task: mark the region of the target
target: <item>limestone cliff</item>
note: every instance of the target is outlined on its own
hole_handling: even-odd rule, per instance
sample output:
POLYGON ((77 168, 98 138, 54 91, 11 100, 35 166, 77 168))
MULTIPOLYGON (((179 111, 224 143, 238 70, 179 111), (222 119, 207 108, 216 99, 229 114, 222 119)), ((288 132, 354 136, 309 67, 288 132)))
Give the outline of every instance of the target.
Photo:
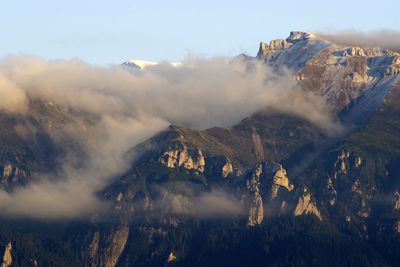
POLYGON ((87 249, 82 250, 82 257, 85 263, 85 266, 90 266, 94 267, 97 266, 114 267, 118 261, 119 258, 125 247, 128 237, 129 231, 129 227, 123 224, 115 227, 116 229, 109 231, 102 232, 96 231, 93 235, 92 240, 87 249))
POLYGON ((253 226, 262 222, 264 215, 264 210, 262 198, 260 192, 260 176, 262 173, 262 164, 257 164, 253 171, 249 180, 247 180, 247 185, 246 183, 247 188, 250 192, 252 198, 249 213, 247 226, 253 226))
POLYGON ((248 223, 249 226, 253 226, 261 223, 264 217, 264 209, 276 209, 277 212, 286 208, 286 199, 281 199, 277 200, 279 189, 284 187, 284 191, 290 192, 294 189, 294 185, 290 182, 286 171, 281 164, 270 161, 267 161, 263 163, 257 163, 253 169, 249 178, 246 184, 247 189, 250 193, 251 198, 251 202, 249 210, 248 223))
POLYGON ((231 162, 227 159, 226 163, 222 166, 222 171, 221 175, 223 178, 227 178, 227 176, 233 172, 233 166, 231 162))
POLYGON ((182 166, 187 169, 192 169, 196 170, 200 172, 204 172, 205 160, 203 155, 201 149, 197 149, 197 150, 193 152, 189 152, 188 147, 184 144, 182 144, 182 147, 165 151, 160 158, 161 163, 171 168, 178 167, 182 166))
POLYGON ((400 60, 400 53, 375 47, 373 48, 335 44, 326 39, 321 35, 298 31, 291 32, 289 37, 285 40, 280 39, 271 41, 269 45, 262 42, 257 55, 258 59, 275 68, 287 67, 293 74, 299 85, 307 91, 311 91, 323 97, 338 112, 346 109, 347 114, 346 119, 350 123, 355 123, 359 124, 369 117, 378 109, 387 93, 399 82, 400 60))
POLYGON ((322 220, 322 218, 318 209, 317 208, 315 201, 314 202, 311 198, 311 194, 307 191, 306 187, 303 194, 299 199, 295 209, 293 213, 295 216, 299 216, 305 214, 314 214, 318 219, 322 220))
POLYGON ((287 178, 287 173, 286 171, 281 164, 279 164, 269 161, 267 161, 265 167, 266 165, 266 170, 267 169, 273 173, 273 182, 271 188, 271 192, 270 199, 272 200, 276 198, 278 193, 279 188, 282 187, 286 188, 289 192, 293 190, 294 186, 294 185, 290 183, 288 176, 287 178))

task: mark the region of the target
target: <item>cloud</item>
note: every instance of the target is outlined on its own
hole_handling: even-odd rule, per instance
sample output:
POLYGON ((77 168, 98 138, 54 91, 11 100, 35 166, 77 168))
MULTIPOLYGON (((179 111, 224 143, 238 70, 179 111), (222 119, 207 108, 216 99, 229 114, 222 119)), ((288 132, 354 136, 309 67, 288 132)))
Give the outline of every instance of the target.
POLYGON ((24 91, 16 87, 16 85, 14 84, 4 76, 0 73, 0 111, 3 110, 7 112, 14 113, 25 113, 27 104, 27 99, 24 91))
MULTIPOLYGON (((175 68, 167 64, 161 64, 150 68, 146 71, 137 71, 121 66, 113 66, 106 68, 91 65, 79 60, 66 61, 62 60, 49 61, 29 56, 10 56, 0 61, 0 108, 7 112, 19 112, 28 117, 32 114, 39 118, 48 120, 48 133, 57 144, 65 147, 68 139, 80 148, 66 150, 67 154, 59 160, 61 167, 56 174, 35 174, 35 181, 26 187, 16 189, 13 193, 0 192, 0 211, 9 215, 42 218, 76 218, 89 217, 105 204, 96 197, 96 193, 107 185, 112 178, 127 171, 133 159, 124 157, 125 153, 133 147, 171 124, 183 125, 200 129, 216 126, 230 126, 264 107, 270 107, 308 119, 328 132, 341 127, 335 121, 328 107, 322 98, 299 90, 290 72, 283 70, 278 74, 266 66, 258 62, 254 62, 251 68, 240 62, 235 61, 230 63, 224 58, 203 59, 195 58, 187 58, 181 67, 175 68), (38 101, 54 108, 56 112, 38 110, 30 103, 38 101)), ((224 206, 230 202, 222 193, 201 196, 197 202, 207 205, 214 201, 224 206)))
POLYGON ((182 182, 174 182, 161 185, 153 185, 152 189, 156 191, 161 198, 156 201, 153 206, 155 210, 165 214, 165 213, 182 215, 188 215, 201 218, 219 218, 243 215, 247 213, 245 206, 236 195, 233 191, 229 193, 226 189, 220 188, 214 188, 208 191, 204 190, 203 186, 196 184, 190 184, 182 182), (167 189, 172 187, 173 191, 167 189))
POLYGON ((359 31, 352 29, 347 30, 325 32, 319 33, 320 36, 330 41, 338 44, 351 46, 372 47, 380 47, 383 49, 387 49, 395 51, 400 52, 400 32, 392 30, 382 30, 365 32, 359 31))

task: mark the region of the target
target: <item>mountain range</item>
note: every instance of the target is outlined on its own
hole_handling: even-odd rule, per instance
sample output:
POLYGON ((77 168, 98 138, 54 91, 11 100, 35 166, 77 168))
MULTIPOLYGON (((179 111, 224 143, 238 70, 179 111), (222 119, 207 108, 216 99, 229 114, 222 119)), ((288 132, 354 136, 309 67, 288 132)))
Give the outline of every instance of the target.
MULTIPOLYGON (((295 31, 288 38, 261 42, 257 56, 239 55, 228 63, 235 70, 234 75, 246 75, 235 68, 243 68, 265 84, 272 84, 274 88, 272 101, 254 110, 248 115, 228 126, 199 127, 176 123, 142 136, 131 147, 122 141, 123 129, 115 127, 116 140, 120 142, 123 157, 118 159, 110 148, 103 156, 97 146, 107 146, 106 142, 89 142, 102 136, 102 116, 88 108, 77 108, 69 102, 53 102, 36 93, 27 94, 27 112, 15 113, 3 108, 0 114, 0 183, 3 215, 0 224, 0 239, 3 250, 3 266, 297 266, 396 266, 400 260, 400 52, 377 47, 355 46, 333 42, 317 34, 295 31), (26 195, 27 202, 34 193, 47 196, 50 190, 68 191, 69 186, 58 186, 57 182, 66 180, 73 184, 78 203, 63 216, 48 217, 51 211, 18 212, 25 204, 13 206, 13 196, 26 195), (77 212, 81 200, 94 201, 91 197, 79 198, 88 193, 81 188, 93 186, 93 193, 99 203, 93 210, 77 212), (116 172, 107 164, 115 161, 116 172), (264 77, 263 68, 267 68, 269 75, 264 77), (46 186, 39 190, 43 178, 46 186)), ((161 68, 162 77, 171 73, 172 79, 178 79, 174 69, 178 65, 184 76, 194 70, 190 63, 158 65, 135 60, 123 63, 123 75, 153 76, 152 69, 161 68)), ((222 106, 230 101, 228 94, 211 103, 222 106)), ((190 105, 184 105, 185 110, 179 110, 177 102, 176 117, 190 110, 190 105)), ((147 104, 154 110, 159 99, 154 97, 147 104)), ((205 97, 211 101, 214 97, 212 88, 205 97)), ((81 86, 78 95, 84 97, 85 87, 81 86)), ((60 197, 60 202, 69 203, 70 199, 60 197)), ((110 107, 112 115, 118 110, 110 107)))

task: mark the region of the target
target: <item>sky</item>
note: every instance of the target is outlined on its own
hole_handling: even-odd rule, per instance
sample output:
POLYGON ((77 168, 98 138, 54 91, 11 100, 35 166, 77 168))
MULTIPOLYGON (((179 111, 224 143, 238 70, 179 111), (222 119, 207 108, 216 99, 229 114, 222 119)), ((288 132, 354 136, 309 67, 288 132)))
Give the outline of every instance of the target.
POLYGON ((346 1, 342 0, 330 1, 311 0, 299 1, 257 1, 253 0, 241 1, 211 0, 195 1, 171 0, 167 1, 105 0, 73 0, 65 1, 43 0, 19 0, 9 1, 1 0, 0 5, 0 29, 2 36, 0 40, 0 58, 13 54, 26 54, 38 56, 50 60, 79 58, 89 63, 104 66, 121 63, 130 59, 138 59, 152 61, 181 61, 188 55, 207 57, 222 56, 232 57, 241 53, 252 55, 257 53, 259 42, 273 39, 286 38, 291 30, 298 30, 314 32, 325 32, 350 29, 366 32, 385 29, 392 30, 400 29, 399 13, 400 1, 394 0, 367 1, 346 1))

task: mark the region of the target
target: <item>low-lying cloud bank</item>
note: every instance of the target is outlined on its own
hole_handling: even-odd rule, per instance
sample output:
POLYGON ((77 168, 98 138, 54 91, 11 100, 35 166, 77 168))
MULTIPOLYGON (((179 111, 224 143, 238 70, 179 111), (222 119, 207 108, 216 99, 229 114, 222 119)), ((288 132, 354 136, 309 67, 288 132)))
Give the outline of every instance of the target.
MULTIPOLYGON (((86 218, 106 205, 94 195, 104 187, 111 178, 126 171, 130 164, 123 156, 126 151, 171 124, 183 125, 203 129, 214 126, 230 126, 260 109, 270 107, 299 116, 309 120, 328 132, 333 132, 340 127, 335 121, 328 107, 321 98, 309 93, 299 91, 291 73, 282 71, 278 75, 262 63, 255 63, 251 69, 241 62, 230 62, 222 58, 206 59, 188 58, 179 69, 167 64, 160 64, 145 71, 136 70, 121 66, 105 68, 91 65, 78 60, 67 61, 61 60, 49 61, 29 56, 10 56, 0 61, 0 110, 20 116, 28 116, 32 113, 30 101, 39 100, 61 108, 67 112, 73 110, 82 115, 73 115, 73 119, 48 130, 56 142, 63 142, 65 135, 77 140, 85 154, 85 158, 79 158, 81 164, 76 164, 76 155, 66 156, 58 179, 41 174, 41 179, 23 188, 17 189, 12 193, 0 191, 0 211, 4 214, 42 218, 86 218), (89 115, 97 119, 88 124, 84 118, 89 115)), ((211 201, 212 197, 207 196, 204 201, 211 201)))
POLYGON ((343 31, 323 32, 319 33, 320 36, 334 43, 345 45, 353 46, 370 47, 380 47, 383 49, 387 49, 395 51, 400 52, 400 32, 392 30, 382 30, 365 32, 354 30, 341 30, 343 31))

